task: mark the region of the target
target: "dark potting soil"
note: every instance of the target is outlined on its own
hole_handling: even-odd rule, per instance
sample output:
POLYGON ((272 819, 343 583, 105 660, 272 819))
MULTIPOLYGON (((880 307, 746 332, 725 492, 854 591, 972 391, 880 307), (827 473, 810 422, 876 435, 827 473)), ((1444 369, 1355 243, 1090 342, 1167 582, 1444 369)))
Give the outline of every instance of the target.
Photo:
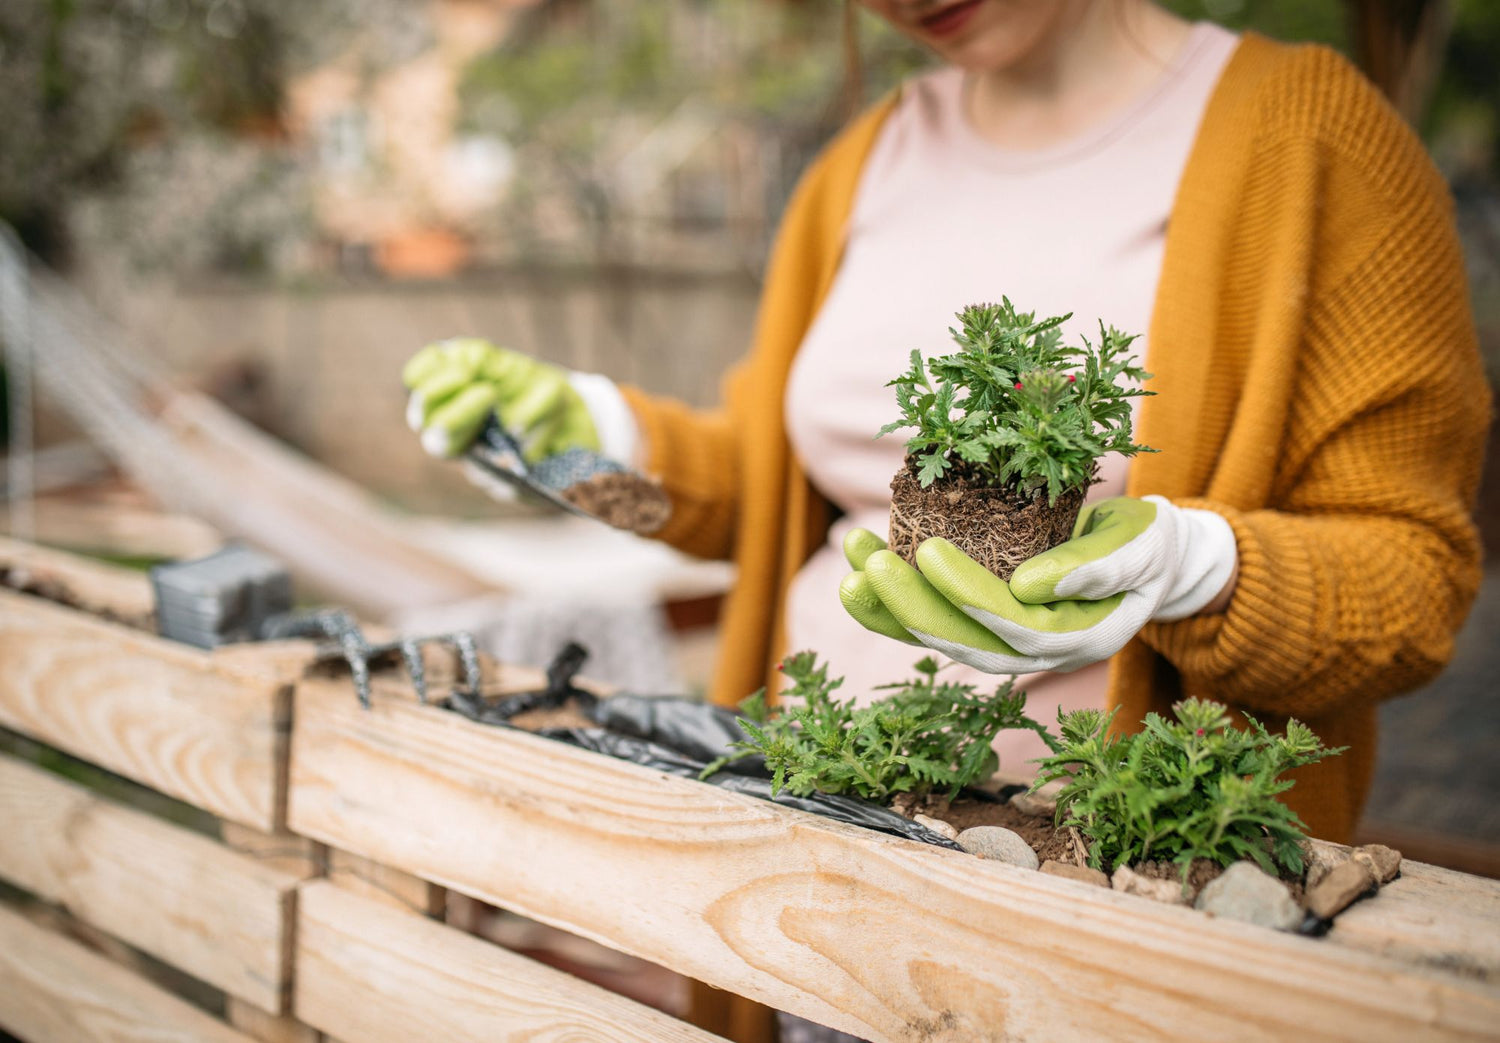
POLYGON ((893 477, 889 548, 914 566, 917 548, 928 538, 943 537, 1006 581, 1023 561, 1069 539, 1087 489, 1066 491, 1050 506, 1044 490, 1029 498, 1008 489, 981 484, 963 463, 925 489, 921 486, 913 459, 909 456, 904 467, 893 477))
POLYGON ((1079 863, 1078 848, 1069 831, 1055 828, 1052 817, 1028 814, 1008 803, 961 796, 950 804, 943 797, 930 797, 911 806, 911 810, 946 822, 959 831, 978 826, 998 826, 1014 831, 1033 848, 1041 861, 1056 860, 1075 864, 1079 863))
POLYGON ((563 497, 581 509, 601 519, 611 526, 644 535, 655 533, 665 525, 671 513, 670 501, 660 485, 640 475, 628 472, 604 472, 569 486, 560 493, 563 497))
MULTIPOLYGON (((939 796, 912 803, 910 811, 945 821, 959 831, 976 826, 1000 826, 1014 831, 1030 845, 1041 861, 1053 860, 1071 864, 1087 864, 1087 851, 1083 841, 1072 830, 1055 828, 1052 815, 1040 816, 1026 813, 1008 803, 961 797, 949 804, 939 796)), ((1194 897, 1205 886, 1224 872, 1225 867, 1207 859, 1195 859, 1189 870, 1188 883, 1194 897)), ((1140 875, 1155 879, 1182 880, 1181 866, 1169 861, 1149 861, 1134 864, 1130 868, 1140 875)), ((1303 903, 1305 890, 1302 874, 1283 873, 1279 876, 1299 905, 1303 903)))

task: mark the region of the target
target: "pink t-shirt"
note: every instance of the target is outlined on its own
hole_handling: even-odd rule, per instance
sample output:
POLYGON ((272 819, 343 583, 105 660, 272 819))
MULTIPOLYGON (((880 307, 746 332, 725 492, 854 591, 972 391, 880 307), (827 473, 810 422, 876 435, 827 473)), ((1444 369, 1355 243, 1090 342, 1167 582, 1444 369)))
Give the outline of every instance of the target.
MULTIPOLYGON (((910 81, 872 148, 854 202, 843 260, 832 287, 795 360, 785 398, 786 422, 793 447, 814 484, 845 514, 793 583, 787 606, 788 649, 816 649, 846 681, 841 694, 868 697, 874 686, 907 678, 921 651, 866 632, 841 609, 836 588, 848 570, 840 548, 846 531, 860 525, 884 535, 889 525, 890 481, 905 455, 901 433, 874 440, 875 432, 896 415, 889 380, 906 370, 913 347, 932 357, 955 350, 947 330, 961 306, 1009 297, 1017 307, 1044 315, 1074 313, 1063 329, 1068 340, 1097 335, 1098 321, 1143 335, 1149 326, 1172 201, 1208 98, 1238 41, 1234 33, 1201 22, 1154 85, 1135 102, 1068 142, 1040 151, 1009 151, 984 139, 966 122, 963 71, 948 67, 910 81)), ((1031 715, 1050 724, 1059 708, 1103 706, 1107 665, 1100 663, 1071 674, 1025 675, 1031 715)), ((1006 772, 1031 772, 1027 760, 1045 752, 1040 740, 1029 734, 1002 736, 997 745, 1006 772)), ((1127 460, 1116 455, 1101 461, 1101 481, 1090 490, 1090 501, 1124 493, 1127 460)), ((986 692, 1000 680, 951 663, 941 676, 975 682, 986 692)), ((1145 336, 1134 345, 1145 359, 1145 336)))

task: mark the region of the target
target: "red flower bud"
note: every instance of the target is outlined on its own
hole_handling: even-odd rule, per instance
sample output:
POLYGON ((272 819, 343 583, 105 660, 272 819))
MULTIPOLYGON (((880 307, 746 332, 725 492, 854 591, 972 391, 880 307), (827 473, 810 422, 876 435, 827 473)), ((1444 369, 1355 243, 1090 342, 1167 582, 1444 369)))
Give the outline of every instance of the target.
POLYGON ((1022 389, 1022 383, 1017 381, 1014 386, 1017 390, 1022 389))
POLYGON ((1201 728, 1196 729, 1195 736, 1201 737, 1205 735, 1205 729, 1200 727, 1201 728))
POLYGON ((1069 383, 1076 383, 1076 375, 1070 373, 1067 375, 1069 383))

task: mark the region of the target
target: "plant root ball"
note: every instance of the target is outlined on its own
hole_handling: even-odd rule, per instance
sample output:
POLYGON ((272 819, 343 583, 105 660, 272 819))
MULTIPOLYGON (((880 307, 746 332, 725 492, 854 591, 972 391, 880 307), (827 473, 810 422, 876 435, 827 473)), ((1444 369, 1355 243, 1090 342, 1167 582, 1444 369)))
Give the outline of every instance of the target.
POLYGON ((893 478, 889 549, 914 566, 917 548, 928 538, 943 537, 1007 582, 1022 562, 1068 540, 1084 501, 1085 489, 1065 491, 1050 507, 1044 490, 1034 499, 1025 499, 1008 490, 973 484, 965 475, 952 472, 923 489, 909 457, 906 466, 893 478))

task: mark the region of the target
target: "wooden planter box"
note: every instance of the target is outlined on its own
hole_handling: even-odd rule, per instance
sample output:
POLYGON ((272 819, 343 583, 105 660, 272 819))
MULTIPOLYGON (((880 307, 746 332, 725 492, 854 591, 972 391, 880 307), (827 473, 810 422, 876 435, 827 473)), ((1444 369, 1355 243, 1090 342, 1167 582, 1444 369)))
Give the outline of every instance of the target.
MULTIPOLYGON (((1408 862, 1401 878, 1345 913, 1323 939, 1278 933, 840 824, 417 704, 405 684, 379 677, 372 710, 362 710, 345 678, 287 679, 290 650, 238 651, 226 681, 225 663, 21 594, 0 598, 0 722, 230 818, 271 831, 284 791, 288 842, 313 843, 375 862, 422 893, 417 912, 344 889, 322 855, 301 872, 274 871, 207 838, 179 836, 28 766, 0 761, 0 813, 29 839, 0 847, 0 876, 277 1017, 278 1033, 320 1030, 346 1043, 417 1038, 496 1039, 571 1026, 588 1038, 706 1039, 701 1031, 424 917, 439 886, 479 898, 739 994, 873 1040, 1246 1038, 1491 1039, 1500 1031, 1500 883, 1408 862), (149 880, 173 880, 152 898, 149 880)), ((162 1022, 163 997, 119 986, 118 967, 98 974, 98 957, 11 912, 1 911, 0 1024, 25 1038, 116 1039, 127 1034, 65 1012, 80 1003, 119 1004, 120 1017, 162 1022)), ((181 1038, 216 1038, 184 1027, 181 1038)))

